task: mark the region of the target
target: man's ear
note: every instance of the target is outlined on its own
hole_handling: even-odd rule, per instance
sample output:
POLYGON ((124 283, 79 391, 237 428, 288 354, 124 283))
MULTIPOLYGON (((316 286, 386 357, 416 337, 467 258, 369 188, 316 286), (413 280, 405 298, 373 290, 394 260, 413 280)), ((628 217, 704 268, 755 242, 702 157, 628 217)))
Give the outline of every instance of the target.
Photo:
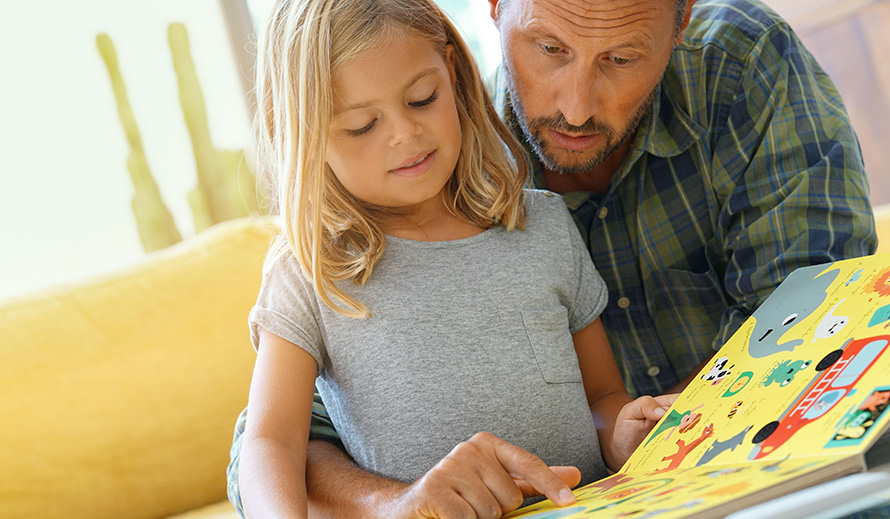
POLYGON ((500 0, 488 0, 490 7, 490 16, 496 24, 498 20, 498 5, 500 0))
POLYGON ((692 9, 697 0, 686 0, 686 5, 682 23, 681 25, 675 41, 675 46, 680 44, 683 39, 683 34, 690 22, 692 9))

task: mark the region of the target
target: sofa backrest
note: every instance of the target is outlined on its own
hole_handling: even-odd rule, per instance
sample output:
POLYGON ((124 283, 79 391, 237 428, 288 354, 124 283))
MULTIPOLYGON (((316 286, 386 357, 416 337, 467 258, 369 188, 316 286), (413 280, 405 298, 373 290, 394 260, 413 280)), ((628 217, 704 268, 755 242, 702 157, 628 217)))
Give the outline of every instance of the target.
POLYGON ((142 264, 107 276, 0 303, 0 504, 0 516, 7 519, 154 518, 167 516, 226 499, 225 472, 235 419, 245 405, 255 354, 249 342, 247 316, 260 288, 262 262, 275 227, 267 218, 227 221, 177 245, 149 255, 142 264))

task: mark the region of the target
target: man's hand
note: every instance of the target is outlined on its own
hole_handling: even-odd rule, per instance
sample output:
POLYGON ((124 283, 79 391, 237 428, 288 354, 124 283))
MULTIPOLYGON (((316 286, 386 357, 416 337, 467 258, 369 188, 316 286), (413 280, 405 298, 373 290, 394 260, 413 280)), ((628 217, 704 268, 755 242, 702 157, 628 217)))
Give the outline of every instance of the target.
POLYGON ((667 411, 680 394, 668 394, 654 397, 650 396, 642 396, 624 405, 618 415, 613 432, 612 448, 614 459, 619 460, 620 466, 624 463, 649 432, 667 411))
POLYGON ((574 497, 570 489, 580 482, 580 473, 576 467, 549 467, 536 456, 489 433, 481 432, 455 447, 451 452, 420 479, 409 486, 392 504, 386 516, 395 519, 433 518, 450 519, 495 519, 518 507, 525 497, 542 495, 562 506, 574 503, 574 497))
POLYGON ((410 485, 365 471, 355 465, 342 450, 324 441, 310 441, 307 460, 307 485, 310 517, 314 519, 344 517, 391 519, 435 518, 440 519, 495 519, 518 507, 524 498, 542 495, 563 506, 574 503, 574 497, 570 490, 580 482, 580 473, 576 467, 549 467, 536 456, 491 434, 482 432, 455 447, 449 454, 417 481, 410 485))

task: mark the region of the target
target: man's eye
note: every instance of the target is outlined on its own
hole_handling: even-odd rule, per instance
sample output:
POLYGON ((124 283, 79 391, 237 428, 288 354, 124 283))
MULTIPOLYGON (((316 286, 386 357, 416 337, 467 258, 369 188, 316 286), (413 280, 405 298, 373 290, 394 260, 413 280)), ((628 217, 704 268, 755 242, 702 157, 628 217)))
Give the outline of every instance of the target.
POLYGON ((632 60, 627 58, 623 58, 618 56, 611 56, 609 59, 616 65, 617 65, 621 66, 626 65, 632 62, 632 60))
POLYGON ((427 98, 423 100, 409 103, 410 106, 417 108, 425 107, 435 102, 439 97, 439 90, 437 89, 427 98))
POLYGON ((554 54, 552 55, 559 54, 562 50, 562 48, 558 46, 548 45, 540 45, 541 49, 547 54, 554 54))
POLYGON ((359 136, 366 133, 371 130, 375 123, 377 119, 374 119, 365 126, 361 128, 354 130, 345 130, 345 133, 350 136, 359 136))

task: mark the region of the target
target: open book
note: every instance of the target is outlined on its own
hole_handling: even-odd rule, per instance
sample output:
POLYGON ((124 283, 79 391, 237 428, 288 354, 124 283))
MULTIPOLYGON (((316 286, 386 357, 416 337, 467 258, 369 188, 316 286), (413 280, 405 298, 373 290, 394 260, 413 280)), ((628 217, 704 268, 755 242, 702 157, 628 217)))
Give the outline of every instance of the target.
POLYGON ((890 394, 890 253, 796 269, 719 350, 712 364, 696 377, 618 473, 575 490, 576 504, 560 509, 547 500, 509 514, 509 518, 539 519, 613 517, 641 518, 715 517, 816 484, 865 469, 864 454, 888 425, 890 394))

